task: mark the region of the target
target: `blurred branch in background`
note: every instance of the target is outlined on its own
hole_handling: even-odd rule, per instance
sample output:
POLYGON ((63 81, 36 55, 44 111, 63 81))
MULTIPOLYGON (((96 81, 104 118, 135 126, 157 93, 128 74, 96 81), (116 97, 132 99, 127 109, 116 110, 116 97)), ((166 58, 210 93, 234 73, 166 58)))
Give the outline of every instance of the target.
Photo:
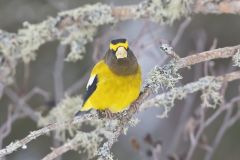
MULTIPOLYGON (((24 99, 25 98, 18 97, 18 96, 13 90, 9 88, 5 88, 5 93, 11 100, 16 106, 16 109, 19 110, 20 110, 27 114, 33 121, 37 122, 39 118, 39 117, 35 111, 27 104, 26 103, 24 99)), ((28 98, 30 97, 27 95, 25 96, 28 98)), ((33 92, 29 92, 29 95, 32 93, 33 92)))
MULTIPOLYGON (((176 100, 181 100, 191 94, 195 93, 193 97, 186 99, 186 106, 173 142, 173 146, 166 152, 176 159, 192 160, 197 147, 202 148, 206 153, 205 160, 211 159, 225 132, 240 119, 239 96, 233 95, 232 99, 225 103, 225 95, 229 81, 240 80, 240 71, 235 69, 240 66, 240 45, 215 49, 217 45, 215 40, 209 51, 205 51, 207 37, 205 32, 201 30, 197 36, 196 49, 200 53, 187 56, 182 58, 173 49, 181 40, 186 29, 192 21, 194 14, 240 14, 240 2, 235 0, 223 0, 219 1, 213 0, 173 0, 169 1, 153 0, 147 0, 135 5, 115 6, 100 3, 88 5, 71 10, 59 12, 56 17, 50 17, 37 24, 23 23, 23 28, 16 33, 12 33, 0 30, 0 99, 5 95, 9 100, 8 109, 6 119, 0 128, 0 147, 3 147, 3 140, 10 134, 13 123, 22 117, 28 117, 42 128, 32 132, 25 138, 12 142, 0 150, 0 158, 4 158, 20 148, 27 149, 28 143, 43 135, 53 132, 54 147, 50 153, 45 156, 43 160, 52 160, 71 150, 87 154, 85 159, 90 159, 96 157, 100 160, 113 159, 111 151, 112 146, 118 139, 120 135, 126 134, 128 128, 137 124, 139 120, 134 115, 149 108, 157 107, 162 109, 162 113, 158 117, 163 118, 168 116, 168 112, 176 105, 176 100), (161 24, 171 24, 183 17, 186 18, 180 25, 170 45, 158 43, 162 40, 155 40, 152 32, 151 35, 154 42, 150 42, 147 47, 154 45, 161 49, 171 60, 163 66, 158 65, 151 71, 145 81, 143 92, 135 102, 124 112, 116 114, 109 119, 94 111, 79 117, 72 118, 83 102, 81 96, 70 97, 83 87, 89 76, 89 70, 85 71, 84 75, 66 88, 64 82, 64 76, 65 61, 74 62, 83 58, 86 51, 86 45, 93 40, 100 26, 108 24, 113 25, 122 21, 139 19, 147 20, 131 44, 143 53, 145 48, 139 47, 141 39, 150 29, 148 25, 149 21, 161 24), (50 92, 36 86, 26 94, 30 75, 29 66, 31 61, 38 60, 37 51, 42 45, 55 40, 60 41, 57 48, 53 71, 53 100, 50 92), (199 63, 205 63, 194 70, 199 79, 193 82, 178 86, 177 85, 184 76, 179 73, 184 68, 188 68, 199 63), (205 138, 205 130, 223 114, 225 114, 224 119, 217 131, 216 137, 210 145, 205 138), (53 103, 48 105, 53 108, 47 113, 37 111, 30 103, 35 95, 42 97, 45 103, 53 103), (212 60, 232 58, 233 65, 219 74, 215 73, 212 60), (18 87, 14 77, 21 59, 24 63, 23 86, 24 93, 13 87, 18 87), (184 128, 188 138, 189 144, 183 155, 176 153, 181 135, 181 127, 184 128), (197 108, 193 106, 198 96, 198 91, 201 91, 201 104, 197 108), (207 114, 207 106, 215 109, 214 114, 207 114), (90 131, 84 131, 86 126, 91 127, 90 131), (196 111, 189 119, 192 110, 196 111), (69 44, 71 52, 67 52, 69 44), (208 76, 210 72, 215 74, 208 76), (203 78, 201 72, 205 74, 203 78)), ((93 60, 98 61, 101 56, 99 50, 104 44, 103 38, 109 37, 107 32, 106 35, 96 40, 93 50, 93 60)), ((160 155, 164 151, 159 142, 149 156, 156 160, 160 159, 160 155)), ((52 0, 47 1, 58 10, 64 10, 64 6, 58 5, 52 0)))

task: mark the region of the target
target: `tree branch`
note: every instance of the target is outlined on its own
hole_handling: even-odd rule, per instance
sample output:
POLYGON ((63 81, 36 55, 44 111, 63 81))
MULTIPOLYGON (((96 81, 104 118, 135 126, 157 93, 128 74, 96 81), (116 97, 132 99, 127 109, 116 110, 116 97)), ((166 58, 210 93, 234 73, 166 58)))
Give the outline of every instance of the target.
MULTIPOLYGON (((0 157, 2 157, 6 155, 11 153, 19 148, 24 146, 30 142, 31 141, 42 135, 49 133, 50 131, 58 129, 63 128, 69 125, 80 124, 85 121, 90 120, 92 120, 92 118, 98 118, 96 114, 87 114, 82 117, 75 117, 73 120, 64 122, 62 123, 55 123, 51 124, 46 127, 43 128, 36 131, 31 132, 28 136, 7 146, 5 149, 0 150, 0 157)), ((128 110, 128 111, 122 113, 117 116, 119 118, 124 118, 123 123, 125 120, 125 122, 129 120, 133 115, 136 111, 136 108, 134 107, 138 107, 142 105, 140 104, 148 97, 149 93, 150 93, 148 87, 143 94, 140 97, 128 110)), ((220 79, 220 80, 224 79, 229 82, 238 79, 240 79, 240 71, 236 71, 222 76, 217 77, 216 79, 220 79), (227 77, 232 77, 230 78, 225 78, 227 77)), ((167 92, 160 95, 158 96, 163 97, 165 96, 163 95, 167 95, 171 93, 171 91, 167 92)), ((68 148, 71 149, 71 148, 72 147, 68 148)), ((125 125, 127 124, 126 122, 125 125)))
MULTIPOLYGON (((137 100, 130 106, 128 110, 118 114, 114 118, 121 122, 121 126, 116 126, 115 135, 112 139, 113 140, 107 144, 111 148, 112 144, 116 141, 119 135, 121 134, 125 127, 129 126, 130 121, 133 115, 138 111, 140 106, 143 110, 147 104, 147 106, 154 104, 157 99, 158 103, 161 98, 163 103, 165 100, 179 89, 184 90, 187 94, 195 92, 204 88, 211 84, 212 80, 225 81, 229 82, 240 78, 240 71, 236 71, 222 76, 209 78, 210 77, 202 78, 204 85, 198 86, 197 84, 203 82, 194 82, 186 85, 182 87, 176 88, 165 93, 158 95, 152 99, 145 101, 152 93, 152 88, 146 86, 143 92, 137 100), (210 81, 205 82, 205 79, 209 79, 210 81), (192 90, 188 90, 190 85, 192 90)), ((0 157, 4 156, 11 153, 19 148, 24 146, 33 140, 40 136, 48 133, 53 130, 61 128, 66 128, 66 126, 70 126, 76 124, 80 124, 85 121, 89 120, 98 119, 98 114, 87 114, 82 117, 77 117, 72 120, 61 123, 53 123, 41 129, 32 132, 26 137, 9 145, 4 149, 0 150, 0 157)), ((200 53, 198 54, 189 56, 184 58, 180 58, 176 63, 180 64, 180 68, 186 67, 194 64, 209 60, 216 58, 227 58, 233 56, 235 51, 240 47, 238 45, 233 47, 228 47, 200 53)), ((181 97, 174 97, 176 98, 182 98, 181 97)))
POLYGON ((197 13, 210 14, 208 13, 219 14, 240 14, 240 2, 237 0, 233 0, 227 1, 229 0, 224 0, 219 3, 215 3, 213 0, 209 0, 205 1, 198 0, 195 4, 195 8, 194 12, 197 13))
POLYGON ((37 122, 39 118, 39 114, 38 116, 35 111, 27 104, 26 103, 24 99, 25 98, 18 97, 18 96, 13 90, 9 88, 5 88, 5 93, 10 99, 12 101, 16 104, 16 108, 17 110, 21 110, 22 111, 34 121, 37 122))
POLYGON ((179 67, 180 68, 184 68, 188 66, 203 62, 219 58, 229 58, 234 56, 240 49, 240 45, 238 45, 236 46, 228 47, 216 49, 204 52, 202 52, 198 54, 196 54, 182 58, 177 62, 179 67))
POLYGON ((96 115, 90 114, 88 116, 88 114, 81 117, 75 117, 73 120, 64 122, 62 123, 54 123, 50 124, 47 126, 41 129, 34 131, 33 131, 26 137, 22 139, 10 144, 5 148, 1 150, 0 151, 0 158, 11 153, 19 148, 25 148, 25 147, 28 143, 42 135, 44 135, 50 132, 51 131, 58 129, 63 128, 69 125, 72 125, 81 123, 90 119, 95 118, 96 115))

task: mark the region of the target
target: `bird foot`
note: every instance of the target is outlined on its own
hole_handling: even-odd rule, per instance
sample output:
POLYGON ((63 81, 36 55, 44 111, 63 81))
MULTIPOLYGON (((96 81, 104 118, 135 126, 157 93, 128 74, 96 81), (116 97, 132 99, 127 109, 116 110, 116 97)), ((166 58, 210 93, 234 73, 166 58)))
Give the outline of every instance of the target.
POLYGON ((106 110, 100 111, 98 111, 99 115, 99 117, 103 118, 107 118, 111 119, 116 115, 109 110, 107 108, 106 110))

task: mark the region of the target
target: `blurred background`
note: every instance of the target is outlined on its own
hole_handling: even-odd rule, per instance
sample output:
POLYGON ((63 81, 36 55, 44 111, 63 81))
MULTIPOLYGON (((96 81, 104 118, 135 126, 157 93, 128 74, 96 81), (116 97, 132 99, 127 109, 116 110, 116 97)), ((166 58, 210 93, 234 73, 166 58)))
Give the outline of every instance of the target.
MULTIPOLYGON (((84 92, 85 88, 91 68, 104 54, 108 48, 110 39, 123 37, 129 40, 130 46, 136 55, 143 71, 143 79, 147 76, 149 71, 156 65, 164 65, 169 61, 168 57, 164 55, 159 47, 160 42, 167 42, 171 44, 178 55, 182 57, 214 48, 238 45, 240 41, 240 16, 234 15, 195 15, 190 18, 184 18, 173 23, 173 25, 162 25, 150 22, 146 20, 131 20, 118 23, 115 25, 107 25, 100 27, 97 34, 94 39, 93 43, 88 44, 86 53, 84 59, 74 62, 64 62, 63 77, 64 87, 61 89, 66 92, 71 96, 80 94, 84 92)), ((166 159, 170 156, 172 159, 176 154, 180 157, 186 154, 189 148, 189 138, 187 134, 187 128, 197 114, 200 104, 201 106, 200 93, 196 93, 181 101, 177 102, 167 118, 163 119, 155 118, 160 111, 159 109, 150 109, 137 115, 141 121, 136 127, 130 128, 127 134, 120 137, 119 141, 114 145, 113 150, 114 155, 120 160, 127 160, 153 159, 153 146, 149 144, 149 140, 161 144, 162 149, 161 154, 161 159, 166 159), (141 148, 135 147, 136 142, 141 148)), ((43 114, 47 114, 61 99, 61 95, 56 95, 56 80, 54 77, 56 69, 56 61, 59 60, 67 54, 69 50, 68 46, 61 46, 56 41, 45 44, 38 50, 37 59, 28 64, 18 63, 14 84, 9 86, 10 92, 20 97, 26 95, 35 88, 40 95, 35 95, 26 102, 32 109, 38 111, 43 114)), ((16 33, 18 29, 22 27, 22 22, 38 23, 50 16, 56 16, 58 12, 71 9, 82 6, 85 4, 93 4, 99 1, 95 0, 10 0, 0 0, 0 29, 10 32, 16 33)), ((231 59, 222 59, 195 65, 190 69, 181 70, 182 77, 184 77, 178 85, 182 85, 196 80, 207 75, 220 75, 237 69, 232 66, 231 59)), ((215 151, 212 158, 214 160, 240 160, 240 126, 239 120, 226 131, 215 151)), ((50 148, 55 145, 51 136, 42 136, 28 145, 28 149, 15 152, 5 158, 8 160, 37 160, 43 158, 46 154, 50 152, 50 148)), ((0 144, 2 148, 17 139, 25 137, 29 132, 38 129, 37 124, 29 117, 21 116, 12 125, 11 129, 0 144)), ((220 128, 224 115, 221 115, 210 125, 201 137, 202 145, 211 143, 220 128)), ((10 108, 16 104, 8 95, 4 94, 0 101, 0 127, 6 121, 10 108)), ((230 83, 226 92, 225 97, 226 101, 239 94, 238 89, 240 80, 230 83)), ((138 4, 141 0, 124 0, 120 1, 114 0, 99 0, 103 3, 109 4, 113 6, 118 5, 123 5, 138 4)), ((203 159, 205 153, 208 148, 199 146, 191 159, 198 160, 203 159)), ((80 156, 75 152, 69 152, 61 157, 64 160, 70 160, 79 159, 80 156)), ((214 113, 214 109, 207 109, 206 114, 214 113)))

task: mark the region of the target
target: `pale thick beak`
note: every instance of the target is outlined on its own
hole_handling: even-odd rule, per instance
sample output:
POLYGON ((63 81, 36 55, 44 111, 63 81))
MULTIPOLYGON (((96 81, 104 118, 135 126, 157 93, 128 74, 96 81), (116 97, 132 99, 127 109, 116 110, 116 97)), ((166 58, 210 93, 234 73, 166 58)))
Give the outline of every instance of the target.
POLYGON ((125 48, 123 47, 118 47, 117 52, 116 50, 116 55, 117 59, 120 59, 128 57, 127 56, 127 52, 125 48))

